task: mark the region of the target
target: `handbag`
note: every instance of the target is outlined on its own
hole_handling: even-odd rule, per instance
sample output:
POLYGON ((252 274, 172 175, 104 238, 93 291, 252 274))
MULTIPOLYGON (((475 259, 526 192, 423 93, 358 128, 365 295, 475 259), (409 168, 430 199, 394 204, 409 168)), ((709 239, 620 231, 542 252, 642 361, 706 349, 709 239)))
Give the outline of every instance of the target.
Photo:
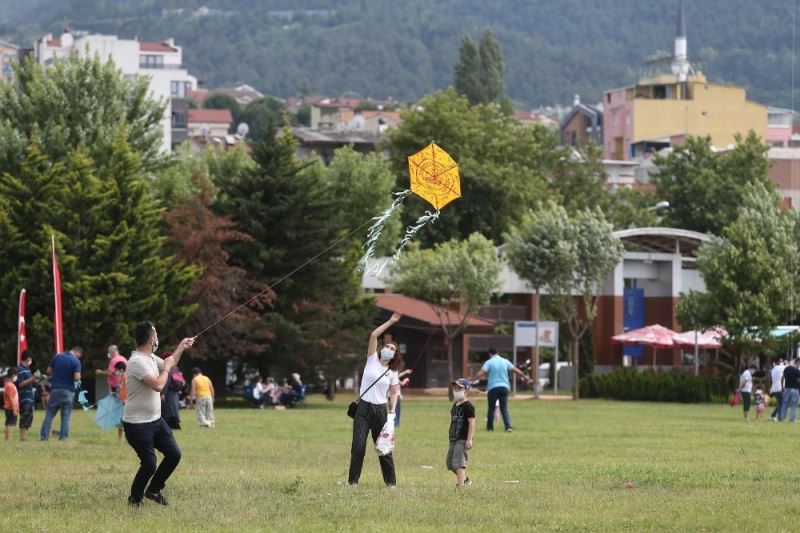
POLYGON ((742 404, 742 397, 741 392, 737 391, 733 396, 730 401, 729 403, 731 407, 733 407, 738 406, 741 402, 742 404))
POLYGON ((388 374, 390 370, 388 370, 381 375, 360 395, 358 399, 350 403, 347 410, 347 414, 350 418, 354 418, 356 413, 358 401, 360 401, 362 398, 377 382, 388 374))

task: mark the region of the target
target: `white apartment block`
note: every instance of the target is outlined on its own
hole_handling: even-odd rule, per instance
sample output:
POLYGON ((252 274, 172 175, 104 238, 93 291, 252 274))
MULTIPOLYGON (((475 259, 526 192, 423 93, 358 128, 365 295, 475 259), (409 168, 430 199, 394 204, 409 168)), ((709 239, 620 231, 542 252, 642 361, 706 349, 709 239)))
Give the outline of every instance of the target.
POLYGON ((125 76, 148 77, 151 96, 166 103, 165 113, 162 123, 163 130, 162 149, 167 152, 185 140, 187 135, 186 115, 188 108, 188 92, 197 89, 197 79, 182 66, 182 48, 175 45, 172 38, 162 42, 149 42, 134 40, 124 40, 112 35, 82 34, 74 35, 66 28, 60 38, 53 38, 52 34, 47 34, 35 42, 33 52, 37 62, 45 66, 67 56, 71 53, 87 56, 97 55, 103 60, 110 58, 125 76))

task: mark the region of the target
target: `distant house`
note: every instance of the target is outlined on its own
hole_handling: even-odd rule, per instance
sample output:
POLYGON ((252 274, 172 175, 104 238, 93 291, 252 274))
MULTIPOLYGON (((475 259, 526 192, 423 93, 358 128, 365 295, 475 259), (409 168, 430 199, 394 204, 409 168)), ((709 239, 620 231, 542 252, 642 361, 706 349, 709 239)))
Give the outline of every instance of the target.
POLYGON ((554 129, 558 128, 559 124, 558 122, 544 113, 536 111, 515 111, 514 117, 525 126, 539 125, 549 129, 554 129))
POLYGON ((562 121, 559 127, 559 136, 561 144, 574 146, 586 144, 592 142, 599 146, 603 146, 603 113, 602 104, 598 105, 593 105, 581 104, 579 96, 576 95, 573 108, 562 121))
POLYGON ((18 59, 19 53, 19 47, 11 43, 0 40, 0 82, 9 82, 13 80, 13 74, 12 65, 14 61, 18 59))
POLYGON ((211 91, 207 89, 199 89, 188 91, 187 96, 192 101, 195 106, 199 107, 203 107, 205 101, 211 93, 211 91))
POLYGON ((187 128, 189 137, 223 137, 227 135, 233 122, 233 118, 230 110, 226 109, 187 109, 187 128))
POLYGON ((239 84, 241 85, 215 88, 210 90, 211 94, 216 93, 220 93, 228 95, 234 98, 241 106, 245 106, 255 100, 264 97, 264 94, 251 86, 246 84, 239 84))
POLYGON ((303 158, 315 152, 326 165, 330 163, 336 150, 345 146, 352 146, 357 152, 364 153, 374 152, 378 143, 384 135, 376 131, 350 130, 317 130, 309 128, 299 127, 292 129, 292 133, 297 143, 296 157, 303 158))

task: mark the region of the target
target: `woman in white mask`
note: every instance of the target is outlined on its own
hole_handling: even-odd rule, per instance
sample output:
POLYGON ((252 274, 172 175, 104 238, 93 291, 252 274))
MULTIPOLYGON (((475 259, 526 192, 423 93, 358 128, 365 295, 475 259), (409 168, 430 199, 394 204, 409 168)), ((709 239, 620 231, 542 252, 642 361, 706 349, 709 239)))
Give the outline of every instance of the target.
MULTIPOLYGON (((397 345, 391 342, 384 344, 380 351, 377 349, 379 337, 392 325, 401 319, 402 314, 394 313, 390 319, 372 332, 369 339, 366 363, 361 380, 360 397, 353 423, 353 434, 348 484, 357 485, 360 477, 366 448, 366 440, 371 431, 373 444, 377 439, 381 430, 388 419, 393 419, 399 391, 399 383, 398 372, 403 368, 403 360, 397 349, 397 345), (389 408, 387 413, 386 400, 389 396, 389 408)), ((392 454, 378 457, 384 481, 387 486, 392 487, 396 484, 395 471, 392 454)))

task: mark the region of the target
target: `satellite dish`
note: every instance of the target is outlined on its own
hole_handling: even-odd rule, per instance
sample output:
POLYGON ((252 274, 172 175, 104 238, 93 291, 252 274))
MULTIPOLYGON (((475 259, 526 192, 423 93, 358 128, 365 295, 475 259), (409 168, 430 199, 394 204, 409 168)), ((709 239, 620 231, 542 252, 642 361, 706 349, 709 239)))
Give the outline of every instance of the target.
POLYGON ((205 137, 209 135, 210 131, 210 127, 208 123, 203 123, 201 126, 201 135, 205 137))
POLYGON ((236 130, 238 135, 242 137, 245 137, 249 132, 249 127, 247 123, 242 122, 238 125, 236 130))
POLYGON ((336 124, 336 130, 339 131, 344 131, 346 128, 346 124, 342 122, 340 122, 336 124))

